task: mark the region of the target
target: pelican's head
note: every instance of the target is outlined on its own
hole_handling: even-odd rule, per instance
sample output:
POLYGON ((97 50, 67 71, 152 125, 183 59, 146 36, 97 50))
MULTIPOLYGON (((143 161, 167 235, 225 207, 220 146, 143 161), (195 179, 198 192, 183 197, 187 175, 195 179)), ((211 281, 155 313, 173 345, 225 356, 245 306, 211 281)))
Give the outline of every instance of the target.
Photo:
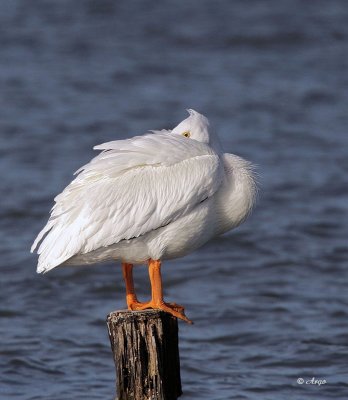
POLYGON ((192 109, 188 109, 189 117, 184 120, 177 125, 171 132, 173 134, 178 134, 191 139, 208 144, 215 149, 219 151, 219 141, 216 135, 209 131, 209 122, 207 118, 203 115, 192 109))

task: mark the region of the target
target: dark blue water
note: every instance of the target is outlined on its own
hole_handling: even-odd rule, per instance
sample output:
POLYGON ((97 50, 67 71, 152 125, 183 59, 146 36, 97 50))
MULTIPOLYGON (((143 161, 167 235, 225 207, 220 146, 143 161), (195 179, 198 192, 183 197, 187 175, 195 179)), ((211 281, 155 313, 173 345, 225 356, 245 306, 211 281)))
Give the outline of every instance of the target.
MULTIPOLYGON (((348 399, 348 249, 347 245, 348 183, 348 2, 344 1, 154 1, 6 0, 1 2, 0 23, 0 228, 1 285, 0 290, 0 400, 69 399, 112 399, 114 395, 114 368, 104 319, 110 311, 124 307, 124 289, 119 266, 114 264, 84 268, 58 269, 45 276, 35 275, 36 257, 29 254, 30 245, 47 218, 53 197, 70 182, 73 172, 93 156, 92 145, 111 140, 128 137, 153 129, 170 128, 185 117, 185 108, 194 108, 208 116, 220 135, 226 151, 242 155, 260 166, 261 196, 253 217, 243 226, 185 258, 164 264, 166 298, 186 305, 187 315, 196 322, 192 327, 180 322, 183 400, 249 400, 348 399), (296 384, 297 378, 327 380, 325 385, 296 384)), ((136 269, 137 288, 143 300, 149 296, 146 268, 136 269)))

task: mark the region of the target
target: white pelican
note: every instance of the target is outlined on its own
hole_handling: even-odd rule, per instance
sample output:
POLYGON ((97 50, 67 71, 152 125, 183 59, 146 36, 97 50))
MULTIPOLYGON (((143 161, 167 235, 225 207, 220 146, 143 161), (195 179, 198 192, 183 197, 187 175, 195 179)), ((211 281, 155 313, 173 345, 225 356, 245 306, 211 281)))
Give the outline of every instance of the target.
POLYGON ((77 265, 92 264, 111 259, 121 261, 126 288, 126 299, 129 310, 140 310, 151 308, 161 309, 188 322, 192 322, 185 316, 183 307, 174 303, 165 303, 163 299, 161 272, 161 261, 181 257, 198 248, 214 237, 232 229, 244 221, 252 209, 255 197, 256 187, 251 164, 238 156, 222 152, 217 136, 210 130, 207 118, 193 110, 188 110, 190 116, 172 130, 157 131, 128 139, 109 142, 93 147, 103 151, 76 172, 77 176, 55 199, 49 220, 37 237, 31 249, 39 254, 37 272, 42 273, 62 265, 77 265), (134 264, 148 263, 149 274, 152 290, 152 300, 145 303, 139 302, 135 294, 132 271, 134 264))

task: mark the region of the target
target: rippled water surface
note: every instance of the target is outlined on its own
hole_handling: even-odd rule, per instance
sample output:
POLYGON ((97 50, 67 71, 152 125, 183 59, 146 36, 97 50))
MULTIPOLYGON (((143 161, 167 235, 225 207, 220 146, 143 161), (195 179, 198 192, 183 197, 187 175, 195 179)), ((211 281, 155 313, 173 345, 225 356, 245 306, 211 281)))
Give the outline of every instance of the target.
MULTIPOLYGON (((72 172, 93 156, 92 145, 141 133, 149 129, 169 128, 185 117, 185 108, 194 108, 206 114, 218 131, 226 151, 236 153, 259 165, 261 196, 252 218, 236 231, 215 240, 190 256, 164 264, 164 276, 167 298, 183 304, 196 325, 179 324, 184 399, 237 400, 348 399, 348 270, 347 266, 348 122, 348 3, 344 1, 164 1, 160 2, 5 0, 0 5, 0 164, 1 168, 0 227, 1 282, 0 293, 0 400, 69 399, 112 399, 114 395, 114 368, 104 319, 110 311, 124 307, 124 289, 119 266, 111 264, 84 268, 57 269, 42 277, 35 273, 36 257, 29 254, 30 245, 47 218, 53 197, 71 181, 72 172), (325 385, 296 384, 297 378, 327 380, 325 385)), ((146 268, 137 268, 136 279, 141 298, 149 296, 146 268)))

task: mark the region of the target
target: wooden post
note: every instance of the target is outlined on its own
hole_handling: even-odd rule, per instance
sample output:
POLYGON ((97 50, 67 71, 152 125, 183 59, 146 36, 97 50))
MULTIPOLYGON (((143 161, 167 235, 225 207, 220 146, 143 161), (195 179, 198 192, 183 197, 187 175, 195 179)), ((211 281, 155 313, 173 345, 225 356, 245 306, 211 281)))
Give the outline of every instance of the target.
POLYGON ((177 318, 160 310, 133 311, 123 310, 110 313, 107 318, 110 341, 116 367, 117 389, 118 400, 175 400, 182 394, 180 374, 180 365, 178 345, 178 329, 177 318))

